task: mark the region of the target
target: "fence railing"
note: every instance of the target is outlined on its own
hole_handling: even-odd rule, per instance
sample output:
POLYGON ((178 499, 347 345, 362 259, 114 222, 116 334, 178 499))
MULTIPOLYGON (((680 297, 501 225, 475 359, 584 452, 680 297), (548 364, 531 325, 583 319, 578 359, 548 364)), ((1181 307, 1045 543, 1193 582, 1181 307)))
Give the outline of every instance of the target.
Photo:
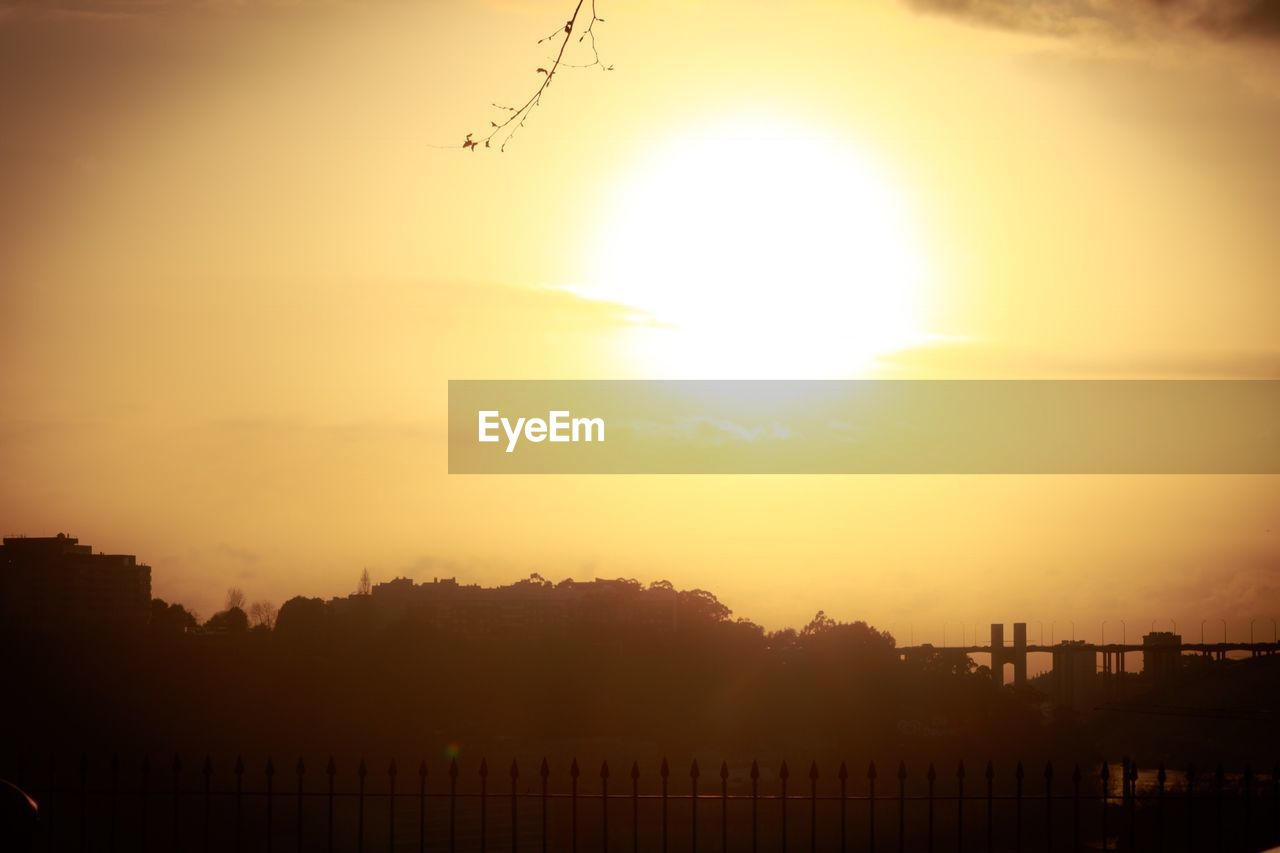
POLYGON ((793 771, 785 760, 775 766, 721 763, 706 773, 696 760, 679 773, 664 759, 645 773, 635 761, 616 772, 607 761, 587 772, 574 758, 555 771, 545 758, 527 769, 515 760, 499 769, 482 759, 466 767, 455 758, 431 768, 424 759, 406 771, 394 760, 374 771, 364 759, 342 769, 332 757, 315 768, 301 758, 284 766, 268 759, 251 769, 240 759, 219 768, 208 756, 191 767, 177 756, 161 764, 112 758, 95 763, 85 756, 67 766, 54 758, 19 761, 11 778, 37 799, 41 812, 36 849, 157 851, 392 850, 630 851, 947 850, 1259 850, 1280 843, 1280 762, 1261 775, 1248 766, 1229 774, 1220 763, 1208 772, 1191 765, 1178 772, 1130 761, 1073 766, 1063 773, 1052 764, 966 767, 964 761, 940 771, 933 763, 910 773, 905 761, 883 770, 873 762, 855 772, 844 762, 824 773, 816 761, 793 771))

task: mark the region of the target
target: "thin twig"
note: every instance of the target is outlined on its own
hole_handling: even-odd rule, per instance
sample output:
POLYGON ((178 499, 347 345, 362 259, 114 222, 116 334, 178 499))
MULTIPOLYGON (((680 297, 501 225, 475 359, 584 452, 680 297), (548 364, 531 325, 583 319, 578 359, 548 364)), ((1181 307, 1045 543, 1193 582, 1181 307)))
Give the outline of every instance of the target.
POLYGON ((594 61, 584 65, 572 65, 563 61, 567 49, 586 0, 577 0, 571 16, 563 26, 540 40, 539 44, 561 37, 558 50, 548 67, 539 67, 536 72, 544 76, 541 83, 529 98, 518 107, 501 106, 495 103, 491 105, 509 114, 502 122, 490 121, 490 132, 482 138, 476 138, 475 133, 468 133, 460 147, 474 151, 479 147, 491 148, 494 140, 499 140, 498 151, 504 151, 516 132, 522 128, 533 110, 541 103, 542 97, 561 67, 574 68, 587 68, 599 66, 604 70, 612 70, 612 66, 603 66, 600 61, 594 29, 595 24, 604 20, 597 15, 596 0, 590 0, 591 20, 578 38, 579 43, 589 38, 594 61))

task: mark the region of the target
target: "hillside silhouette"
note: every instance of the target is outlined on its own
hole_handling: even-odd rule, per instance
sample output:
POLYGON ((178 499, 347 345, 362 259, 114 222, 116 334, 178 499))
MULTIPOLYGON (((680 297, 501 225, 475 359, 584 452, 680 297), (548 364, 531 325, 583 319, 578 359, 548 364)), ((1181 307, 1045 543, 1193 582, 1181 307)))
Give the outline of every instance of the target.
MULTIPOLYGON (((770 631, 735 615, 710 591, 624 579, 553 582, 537 574, 504 586, 484 587, 447 578, 373 583, 364 571, 353 594, 326 599, 294 597, 277 609, 230 588, 223 610, 201 620, 179 603, 150 598, 151 569, 130 555, 102 555, 61 533, 57 537, 4 539, 0 627, 15 655, 7 674, 19 701, 5 704, 2 721, 32 749, 198 751, 231 754, 351 753, 428 754, 518 744, 533 751, 594 743, 624 748, 632 754, 713 750, 738 755, 773 752, 899 757, 1062 755, 1093 760, 1117 750, 1147 751, 1179 761, 1198 745, 1212 744, 1218 759, 1273 756, 1278 750, 1272 656, 1242 662, 1174 652, 1159 679, 1138 673, 1097 674, 1087 648, 1065 643, 1055 648, 1086 666, 1077 702, 1056 703, 1049 675, 1007 687, 963 651, 922 646, 903 652, 893 636, 862 621, 842 622, 820 612, 803 627, 770 631), (1193 706, 1238 709, 1228 726, 1193 706)), ((1015 642, 1025 642, 1025 628, 1015 625, 1015 642)))

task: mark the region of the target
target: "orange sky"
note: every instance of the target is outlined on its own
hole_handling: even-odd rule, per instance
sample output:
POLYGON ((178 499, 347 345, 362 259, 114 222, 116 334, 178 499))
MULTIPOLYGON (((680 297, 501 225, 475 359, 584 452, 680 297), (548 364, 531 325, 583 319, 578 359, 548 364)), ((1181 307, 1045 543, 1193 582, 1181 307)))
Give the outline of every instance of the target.
POLYGON ((946 377, 1279 377, 1280 69, 1277 26, 1263 4, 1089 3, 1042 0, 1016 18, 986 0, 801 4, 600 2, 602 59, 616 70, 565 69, 506 154, 448 149, 496 116, 486 105, 526 97, 551 49, 534 43, 567 15, 563 2, 246 4, 124 1, 0 7, 0 527, 7 533, 70 533, 102 549, 135 553, 154 567, 155 592, 211 613, 232 583, 255 599, 348 593, 365 565, 376 580, 403 575, 502 583, 536 570, 550 577, 626 576, 712 589, 738 613, 770 626, 803 623, 818 609, 939 642, 943 623, 1077 620, 1079 635, 1095 636, 1101 619, 1175 618, 1194 635, 1202 618, 1228 617, 1242 636, 1253 615, 1280 615, 1280 487, 1269 477, 636 477, 470 478, 445 475, 445 397, 448 378, 616 378, 732 375, 946 377))

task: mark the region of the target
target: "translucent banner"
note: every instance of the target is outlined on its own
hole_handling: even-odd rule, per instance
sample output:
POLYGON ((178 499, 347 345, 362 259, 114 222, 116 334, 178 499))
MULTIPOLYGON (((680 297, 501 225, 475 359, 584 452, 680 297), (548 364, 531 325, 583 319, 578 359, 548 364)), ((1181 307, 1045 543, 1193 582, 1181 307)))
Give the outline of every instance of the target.
POLYGON ((966 381, 491 381, 455 380, 449 382, 449 472, 459 474, 1280 474, 1280 380, 966 381))

